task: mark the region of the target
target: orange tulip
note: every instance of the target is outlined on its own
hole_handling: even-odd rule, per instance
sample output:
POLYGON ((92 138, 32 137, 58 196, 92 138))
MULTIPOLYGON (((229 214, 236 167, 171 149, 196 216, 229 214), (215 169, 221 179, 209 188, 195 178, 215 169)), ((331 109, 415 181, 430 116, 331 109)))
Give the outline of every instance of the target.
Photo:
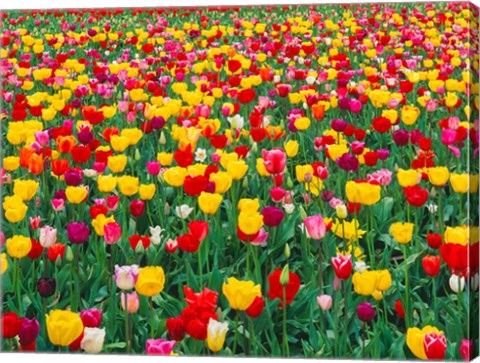
POLYGON ((76 140, 74 136, 70 135, 68 136, 61 136, 57 138, 56 142, 57 150, 62 153, 69 153, 75 145, 76 144, 76 140))
POLYGON ((40 155, 33 153, 30 158, 28 164, 28 168, 31 173, 37 175, 43 172, 43 168, 44 164, 43 161, 43 157, 40 155))
POLYGON ((26 168, 28 168, 29 164, 30 157, 34 154, 34 150, 26 146, 24 146, 20 151, 20 163, 21 167, 26 168))
POLYGON ((315 104, 314 106, 313 104, 311 108, 313 116, 316 120, 322 120, 324 116, 324 113, 325 109, 324 105, 318 104, 315 104))

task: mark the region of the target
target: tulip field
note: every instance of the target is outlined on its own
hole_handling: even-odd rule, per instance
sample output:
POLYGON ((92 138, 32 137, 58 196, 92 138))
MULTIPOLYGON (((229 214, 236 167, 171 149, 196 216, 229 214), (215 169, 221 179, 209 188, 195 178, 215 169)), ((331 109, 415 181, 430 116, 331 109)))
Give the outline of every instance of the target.
POLYGON ((0 11, 0 117, 2 130, 0 182, 2 199, 0 243, 1 305, 1 352, 36 352, 368 359, 470 360, 478 355, 479 234, 478 229, 479 99, 478 8, 467 2, 275 6, 37 10, 0 11))

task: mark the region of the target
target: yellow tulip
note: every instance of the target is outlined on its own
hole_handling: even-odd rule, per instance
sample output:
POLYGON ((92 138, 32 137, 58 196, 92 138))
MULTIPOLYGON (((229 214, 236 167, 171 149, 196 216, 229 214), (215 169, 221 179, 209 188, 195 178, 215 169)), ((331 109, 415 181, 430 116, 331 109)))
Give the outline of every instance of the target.
POLYGON ((344 238, 349 241, 356 241, 358 236, 358 240, 362 238, 366 231, 360 229, 358 220, 354 219, 350 222, 346 221, 340 222, 339 223, 338 218, 332 226, 332 231, 340 238, 344 238))
POLYGON ((233 161, 229 162, 226 169, 227 169, 227 173, 231 176, 233 180, 238 180, 242 179, 247 172, 248 170, 248 166, 244 160, 240 160, 236 161, 233 161))
POLYGON ((354 291, 359 295, 368 296, 372 295, 377 289, 377 275, 376 271, 369 271, 367 270, 362 272, 355 272, 352 277, 352 282, 354 287, 354 291))
POLYGON ((121 135, 122 137, 126 137, 129 141, 130 145, 134 145, 138 143, 138 141, 142 138, 143 134, 143 133, 140 129, 136 128, 126 128, 122 130, 121 135))
POLYGON ((295 120, 294 125, 297 130, 302 131, 307 130, 310 126, 311 122, 309 118, 305 117, 300 117, 295 120))
POLYGON ((232 177, 226 172, 216 172, 218 173, 211 174, 209 178, 209 181, 215 183, 215 193, 223 194, 229 190, 232 184, 232 177))
POLYGON ((97 185, 100 192, 104 193, 108 193, 112 192, 115 188, 117 184, 117 177, 116 177, 112 175, 99 175, 97 181, 97 185))
POLYGON ((216 193, 212 193, 202 192, 198 198, 198 200, 199 206, 202 211, 202 212, 207 214, 212 215, 216 213, 223 199, 221 195, 216 193))
POLYGON ((457 193, 467 193, 469 189, 469 174, 463 173, 465 174, 461 174, 451 173, 450 176, 450 183, 451 185, 453 190, 457 193))
POLYGON ((403 222, 405 223, 399 222, 395 222, 397 223, 393 223, 390 227, 390 232, 394 238, 398 243, 405 244, 410 242, 412 238, 413 233, 414 225, 413 223, 403 222))
POLYGON ((421 178, 421 174, 415 170, 414 169, 410 169, 406 170, 400 168, 397 173, 397 179, 400 185, 400 186, 405 187, 417 185, 421 178))
POLYGON ((17 195, 23 199, 21 200, 27 201, 31 200, 35 195, 40 184, 37 182, 33 180, 25 180, 17 179, 15 180, 14 181, 14 186, 13 191, 14 195, 17 195))
POLYGON ((162 166, 169 166, 172 164, 173 160, 173 154, 171 153, 161 152, 157 154, 157 161, 159 161, 162 166))
POLYGON ((436 186, 442 186, 446 184, 449 179, 449 172, 448 168, 440 166, 436 167, 432 167, 430 169, 429 167, 427 172, 430 183, 436 186))
POLYGON ((184 168, 176 166, 177 167, 174 167, 170 168, 163 173, 163 178, 170 186, 179 187, 183 185, 187 174, 187 170, 184 168))
POLYGON ((112 156, 108 157, 107 164, 108 168, 114 173, 119 173, 123 172, 127 164, 128 159, 125 155, 121 154, 121 155, 112 156))
POLYGON ((165 282, 165 276, 163 268, 158 266, 150 266, 141 268, 137 281, 135 285, 135 289, 139 294, 144 296, 151 297, 156 295, 163 291, 165 282))
POLYGON ((50 341, 53 345, 68 346, 72 343, 82 334, 84 327, 80 316, 76 313, 64 310, 52 310, 46 317, 46 323, 48 336, 50 341))
POLYGON ((115 222, 114 216, 107 217, 103 214, 99 214, 93 221, 92 219, 92 226, 94 227, 95 231, 98 236, 104 236, 104 226, 109 223, 111 222, 115 222))
POLYGON ((209 348, 212 352, 216 352, 220 351, 223 347, 225 340, 226 334, 228 330, 228 323, 226 322, 221 323, 211 318, 210 318, 207 329, 207 343, 209 348))
POLYGON ((127 136, 112 135, 110 139, 110 143, 114 151, 119 152, 123 152, 129 145, 130 147, 130 140, 127 136))
POLYGON ((20 158, 16 156, 11 156, 3 158, 3 167, 4 167, 6 171, 14 171, 18 169, 20 165, 20 158))
POLYGON ((14 196, 9 196, 5 197, 3 203, 4 215, 7 220, 12 223, 17 223, 23 220, 28 210, 28 206, 23 202, 22 198, 16 195, 12 195, 14 196))
POLYGON ((402 110, 401 111, 401 118, 402 122, 406 125, 413 125, 416 121, 420 115, 420 111, 417 107, 407 106, 403 106, 402 110))
POLYGON ((253 199, 247 198, 243 198, 239 201, 237 206, 239 211, 252 214, 258 212, 260 206, 258 198, 253 199))
POLYGON ((233 277, 227 278, 227 283, 223 283, 222 287, 222 291, 229 303, 232 309, 243 311, 247 309, 252 303, 257 296, 260 297, 261 295, 261 284, 255 285, 252 280, 244 281, 240 281, 233 277))
POLYGON ((151 200, 155 194, 156 188, 155 184, 141 184, 139 188, 139 191, 140 199, 145 200, 151 200))
POLYGON ((74 186, 67 186, 67 187, 65 191, 66 197, 69 202, 73 204, 78 204, 82 203, 85 199, 87 197, 88 193, 85 187, 81 186, 76 187, 74 186))
POLYGON ((121 193, 126 196, 132 196, 138 192, 139 188, 139 178, 137 177, 130 176, 126 175, 122 175, 124 176, 119 177, 117 181, 121 193))
POLYGON ((388 290, 389 289, 392 283, 392 278, 390 272, 387 270, 378 270, 377 273, 377 284, 376 286, 377 290, 384 291, 388 290))
POLYGON ((458 227, 446 227, 444 234, 444 239, 445 243, 452 243, 461 245, 465 246, 468 244, 469 238, 469 229, 465 226, 462 226, 458 227))
POLYGON ((290 158, 292 158, 296 156, 299 150, 299 143, 295 140, 290 140, 284 144, 285 151, 287 156, 290 158))
POLYGON ((314 171, 312 166, 308 164, 309 165, 298 165, 295 167, 296 177, 298 182, 301 183, 305 182, 305 178, 306 174, 310 174, 310 178, 311 177, 314 175, 314 171))
POLYGON ((381 196, 380 194, 381 190, 381 186, 367 183, 357 183, 353 181, 349 181, 346 185, 346 190, 347 198, 350 202, 355 203, 359 203, 363 205, 371 206, 379 201, 381 196))
POLYGON ((0 275, 3 275, 7 269, 8 267, 8 261, 6 255, 6 253, 2 253, 0 256, 0 275))
POLYGON ((27 256, 30 251, 32 246, 31 239, 27 237, 20 235, 15 235, 7 240, 6 243, 7 253, 13 258, 17 258, 19 259, 27 256))
POLYGON ((260 229, 263 225, 263 217, 260 213, 256 213, 240 212, 238 219, 238 226, 241 231, 247 235, 255 235, 260 229))
POLYGON ((418 358, 425 360, 429 359, 428 358, 425 352, 424 345, 424 339, 426 334, 434 333, 439 334, 443 334, 443 331, 441 331, 435 327, 431 326, 426 326, 421 330, 416 327, 412 328, 408 328, 406 338, 406 343, 411 352, 418 358))
POLYGON ((265 167, 263 158, 257 158, 256 161, 256 169, 259 175, 265 177, 270 176, 270 174, 266 169, 265 167))

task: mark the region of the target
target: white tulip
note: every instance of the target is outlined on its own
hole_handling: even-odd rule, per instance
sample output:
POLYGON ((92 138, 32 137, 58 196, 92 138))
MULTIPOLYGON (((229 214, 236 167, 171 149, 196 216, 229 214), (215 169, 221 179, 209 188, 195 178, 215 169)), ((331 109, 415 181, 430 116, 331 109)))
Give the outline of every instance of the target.
POLYGON ((457 276, 459 275, 452 274, 449 280, 449 284, 451 289, 454 293, 458 293, 459 291, 463 291, 465 286, 465 279, 462 275, 462 277, 457 276))
POLYGON ((185 204, 184 204, 179 207, 178 205, 176 208, 176 213, 179 218, 184 219, 188 218, 188 217, 193 210, 194 209, 185 204))
POLYGON ((102 350, 105 338, 106 333, 105 328, 99 329, 101 328, 90 328, 86 327, 84 330, 84 336, 81 342, 80 347, 86 352, 92 354, 97 354, 102 350))
POLYGON ((285 211, 288 215, 292 214, 295 208, 295 205, 291 203, 289 204, 284 204, 283 207, 285 211))
POLYGON ((149 227, 150 231, 151 239, 150 237, 151 242, 155 245, 159 245, 161 241, 161 235, 164 230, 160 226, 157 226, 153 227, 149 227))

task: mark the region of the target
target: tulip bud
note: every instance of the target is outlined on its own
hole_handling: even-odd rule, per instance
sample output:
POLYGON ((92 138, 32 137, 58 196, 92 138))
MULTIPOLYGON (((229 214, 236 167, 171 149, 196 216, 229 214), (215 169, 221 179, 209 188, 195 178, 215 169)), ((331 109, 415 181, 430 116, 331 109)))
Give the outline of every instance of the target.
POLYGON ((140 153, 138 149, 137 150, 136 148, 134 157, 136 161, 139 161, 141 157, 140 153))
POLYGON ((46 278, 40 278, 37 283, 37 292, 38 290, 40 296, 45 298, 53 295, 55 291, 56 287, 56 280, 52 278, 44 277, 46 278))
POLYGON ((344 204, 340 204, 335 207, 336 211, 337 217, 341 219, 345 219, 346 218, 348 214, 346 206, 344 204))
POLYGON ((303 207, 304 206, 300 206, 299 208, 300 212, 300 216, 302 220, 305 220, 308 216, 306 212, 303 207))
POLYGON ((282 286, 286 286, 288 284, 289 280, 289 267, 287 263, 282 270, 279 281, 282 286))
POLYGON ((357 314, 359 319, 364 322, 368 322, 375 318, 376 314, 376 312, 373 308, 371 304, 367 302, 366 302, 359 304, 357 308, 357 314))
POLYGON ((242 183, 242 187, 243 189, 247 189, 249 185, 249 181, 247 176, 246 175, 243 179, 242 183))
POLYGON ((294 185, 292 180, 290 176, 289 175, 286 182, 286 186, 288 189, 292 189, 294 185))
POLYGON ((317 296, 317 302, 320 307, 323 311, 326 311, 330 309, 332 305, 332 297, 329 295, 328 295, 324 294, 326 295, 321 295, 317 296))
POLYGON ((166 204, 165 202, 164 210, 164 214, 165 216, 169 216, 170 214, 170 206, 168 202, 166 204))
POLYGON ((256 154, 258 150, 258 146, 256 142, 253 141, 253 139, 251 139, 251 136, 250 138, 253 143, 250 145, 252 145, 251 147, 251 151, 256 154))
POLYGON ((165 145, 167 141, 165 135, 163 131, 162 131, 160 135, 159 141, 160 145, 165 145))
MULTIPOLYGON (((66 254, 65 257, 68 262, 72 262, 74 258, 73 252, 71 247, 69 245, 66 250, 66 254)), ((57 260, 56 262, 58 262, 58 257, 57 260)))
POLYGON ((285 245, 284 253, 287 259, 290 257, 291 253, 288 243, 286 244, 285 245))
POLYGON ((462 275, 461 277, 457 275, 453 274, 452 275, 449 280, 449 284, 451 289, 454 293, 458 293, 459 291, 463 291, 465 286, 465 279, 462 275))

